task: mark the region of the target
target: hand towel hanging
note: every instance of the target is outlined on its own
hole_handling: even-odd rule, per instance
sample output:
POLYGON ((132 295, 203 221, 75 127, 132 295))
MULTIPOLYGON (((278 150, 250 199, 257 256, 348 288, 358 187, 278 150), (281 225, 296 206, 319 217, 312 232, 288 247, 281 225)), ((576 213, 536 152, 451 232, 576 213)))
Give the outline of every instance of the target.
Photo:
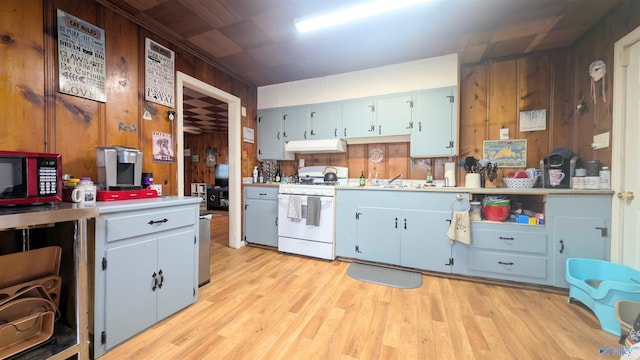
POLYGON ((289 195, 289 200, 287 216, 293 220, 300 221, 302 218, 302 198, 299 196, 291 195, 290 197, 289 195))
POLYGON ((319 226, 320 221, 321 205, 321 198, 316 196, 308 196, 307 199, 307 208, 306 225, 319 226))
POLYGON ((447 233, 447 235, 452 242, 457 241, 467 244, 471 244, 471 233, 470 235, 471 227, 470 218, 468 210, 464 211, 454 211, 452 215, 451 224, 447 233))

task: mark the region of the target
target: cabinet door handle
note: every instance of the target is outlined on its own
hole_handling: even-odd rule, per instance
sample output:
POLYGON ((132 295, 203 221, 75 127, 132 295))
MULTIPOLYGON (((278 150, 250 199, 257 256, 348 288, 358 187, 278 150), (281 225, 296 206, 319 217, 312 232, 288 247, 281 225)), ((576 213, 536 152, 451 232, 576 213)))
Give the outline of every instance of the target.
POLYGON ((164 281, 164 278, 162 270, 159 270, 158 274, 160 277, 160 283, 158 285, 159 290, 162 286, 164 281))
POLYGON ((515 264, 512 262, 506 262, 498 261, 498 264, 504 265, 508 265, 510 266, 515 264))
POLYGON ((164 223, 168 222, 168 219, 166 218, 161 219, 163 220, 152 220, 148 222, 149 225, 153 225, 159 223, 164 223))
POLYGON ((512 237, 504 237, 500 236, 499 239, 504 240, 514 240, 514 238, 512 237))
POLYGON ((406 231, 407 227, 407 221, 408 220, 404 219, 404 228, 406 231))
POLYGON ((266 193, 259 193, 259 196, 265 196, 268 194, 266 193))
POLYGON ((307 139, 307 132, 305 129, 304 134, 304 139, 307 139))
POLYGON ((381 134, 381 125, 379 125, 379 130, 378 128, 379 132, 378 130, 380 136, 381 134))
POLYGON ((334 137, 337 137, 337 128, 334 128, 334 137))
POLYGON ((608 228, 606 227, 595 227, 595 229, 599 229, 601 232, 601 237, 607 237, 608 235, 608 228))
POLYGON ((395 218, 395 228, 398 228, 398 218, 395 218))
POLYGON ((346 128, 344 128, 343 135, 345 138, 347 135, 346 128))
POLYGON ((565 246, 564 245, 564 241, 561 239, 559 242, 561 246, 560 250, 559 251, 559 252, 561 255, 564 251, 565 246))
POLYGON ((280 140, 280 132, 278 132, 277 135, 277 140, 280 140))
POLYGON ((421 133, 422 130, 422 127, 421 122, 418 122, 418 129, 421 133))
POLYGON ((278 217, 276 217, 275 220, 275 225, 277 228, 278 224, 278 217))
POLYGON ((152 291, 156 292, 155 291, 158 286, 158 281, 157 274, 154 272, 152 275, 153 282, 152 291))

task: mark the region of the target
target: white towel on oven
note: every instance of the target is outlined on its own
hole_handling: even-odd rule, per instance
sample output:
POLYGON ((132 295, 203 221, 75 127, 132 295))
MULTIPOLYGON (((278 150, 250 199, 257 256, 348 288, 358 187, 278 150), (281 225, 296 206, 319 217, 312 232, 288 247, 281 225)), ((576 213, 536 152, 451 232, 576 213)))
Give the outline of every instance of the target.
POLYGON ((298 221, 302 220, 302 197, 293 195, 290 195, 289 198, 288 211, 287 216, 292 219, 298 221))
POLYGON ((307 208, 306 225, 319 226, 320 222, 321 204, 321 198, 316 196, 308 196, 307 199, 307 208))

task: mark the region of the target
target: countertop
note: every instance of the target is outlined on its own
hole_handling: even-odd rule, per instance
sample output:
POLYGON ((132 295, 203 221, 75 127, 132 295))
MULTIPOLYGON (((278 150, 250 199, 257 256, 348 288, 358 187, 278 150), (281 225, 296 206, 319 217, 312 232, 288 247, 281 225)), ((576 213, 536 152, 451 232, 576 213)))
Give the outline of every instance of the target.
POLYGON ((99 214, 103 214, 124 211, 144 209, 159 207, 163 207, 169 205, 198 204, 203 200, 199 197, 185 196, 161 196, 163 197, 141 199, 131 200, 111 201, 97 202, 95 206, 97 209, 99 214))
POLYGON ((49 203, 39 205, 32 205, 10 206, 0 208, 0 230, 24 228, 31 226, 84 219, 93 218, 98 217, 98 209, 94 206, 85 206, 80 204, 61 202, 49 203))
POLYGON ((477 188, 455 187, 392 187, 368 185, 363 187, 350 185, 336 187, 339 190, 351 190, 398 191, 431 192, 445 192, 462 193, 485 194, 505 194, 538 195, 558 194, 581 195, 591 195, 600 194, 611 195, 615 192, 612 190, 587 190, 565 189, 543 188, 529 188, 525 189, 503 188, 477 188))

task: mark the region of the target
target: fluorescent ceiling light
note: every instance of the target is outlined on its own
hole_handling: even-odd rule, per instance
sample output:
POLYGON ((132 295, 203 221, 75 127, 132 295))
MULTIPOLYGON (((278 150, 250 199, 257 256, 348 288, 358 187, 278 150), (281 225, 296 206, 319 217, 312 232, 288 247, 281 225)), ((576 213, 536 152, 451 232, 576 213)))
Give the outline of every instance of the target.
POLYGON ((371 16, 391 11, 396 9, 413 5, 427 1, 428 0, 376 0, 345 8, 316 15, 304 17, 294 20, 295 27, 302 33, 328 27, 371 16))

